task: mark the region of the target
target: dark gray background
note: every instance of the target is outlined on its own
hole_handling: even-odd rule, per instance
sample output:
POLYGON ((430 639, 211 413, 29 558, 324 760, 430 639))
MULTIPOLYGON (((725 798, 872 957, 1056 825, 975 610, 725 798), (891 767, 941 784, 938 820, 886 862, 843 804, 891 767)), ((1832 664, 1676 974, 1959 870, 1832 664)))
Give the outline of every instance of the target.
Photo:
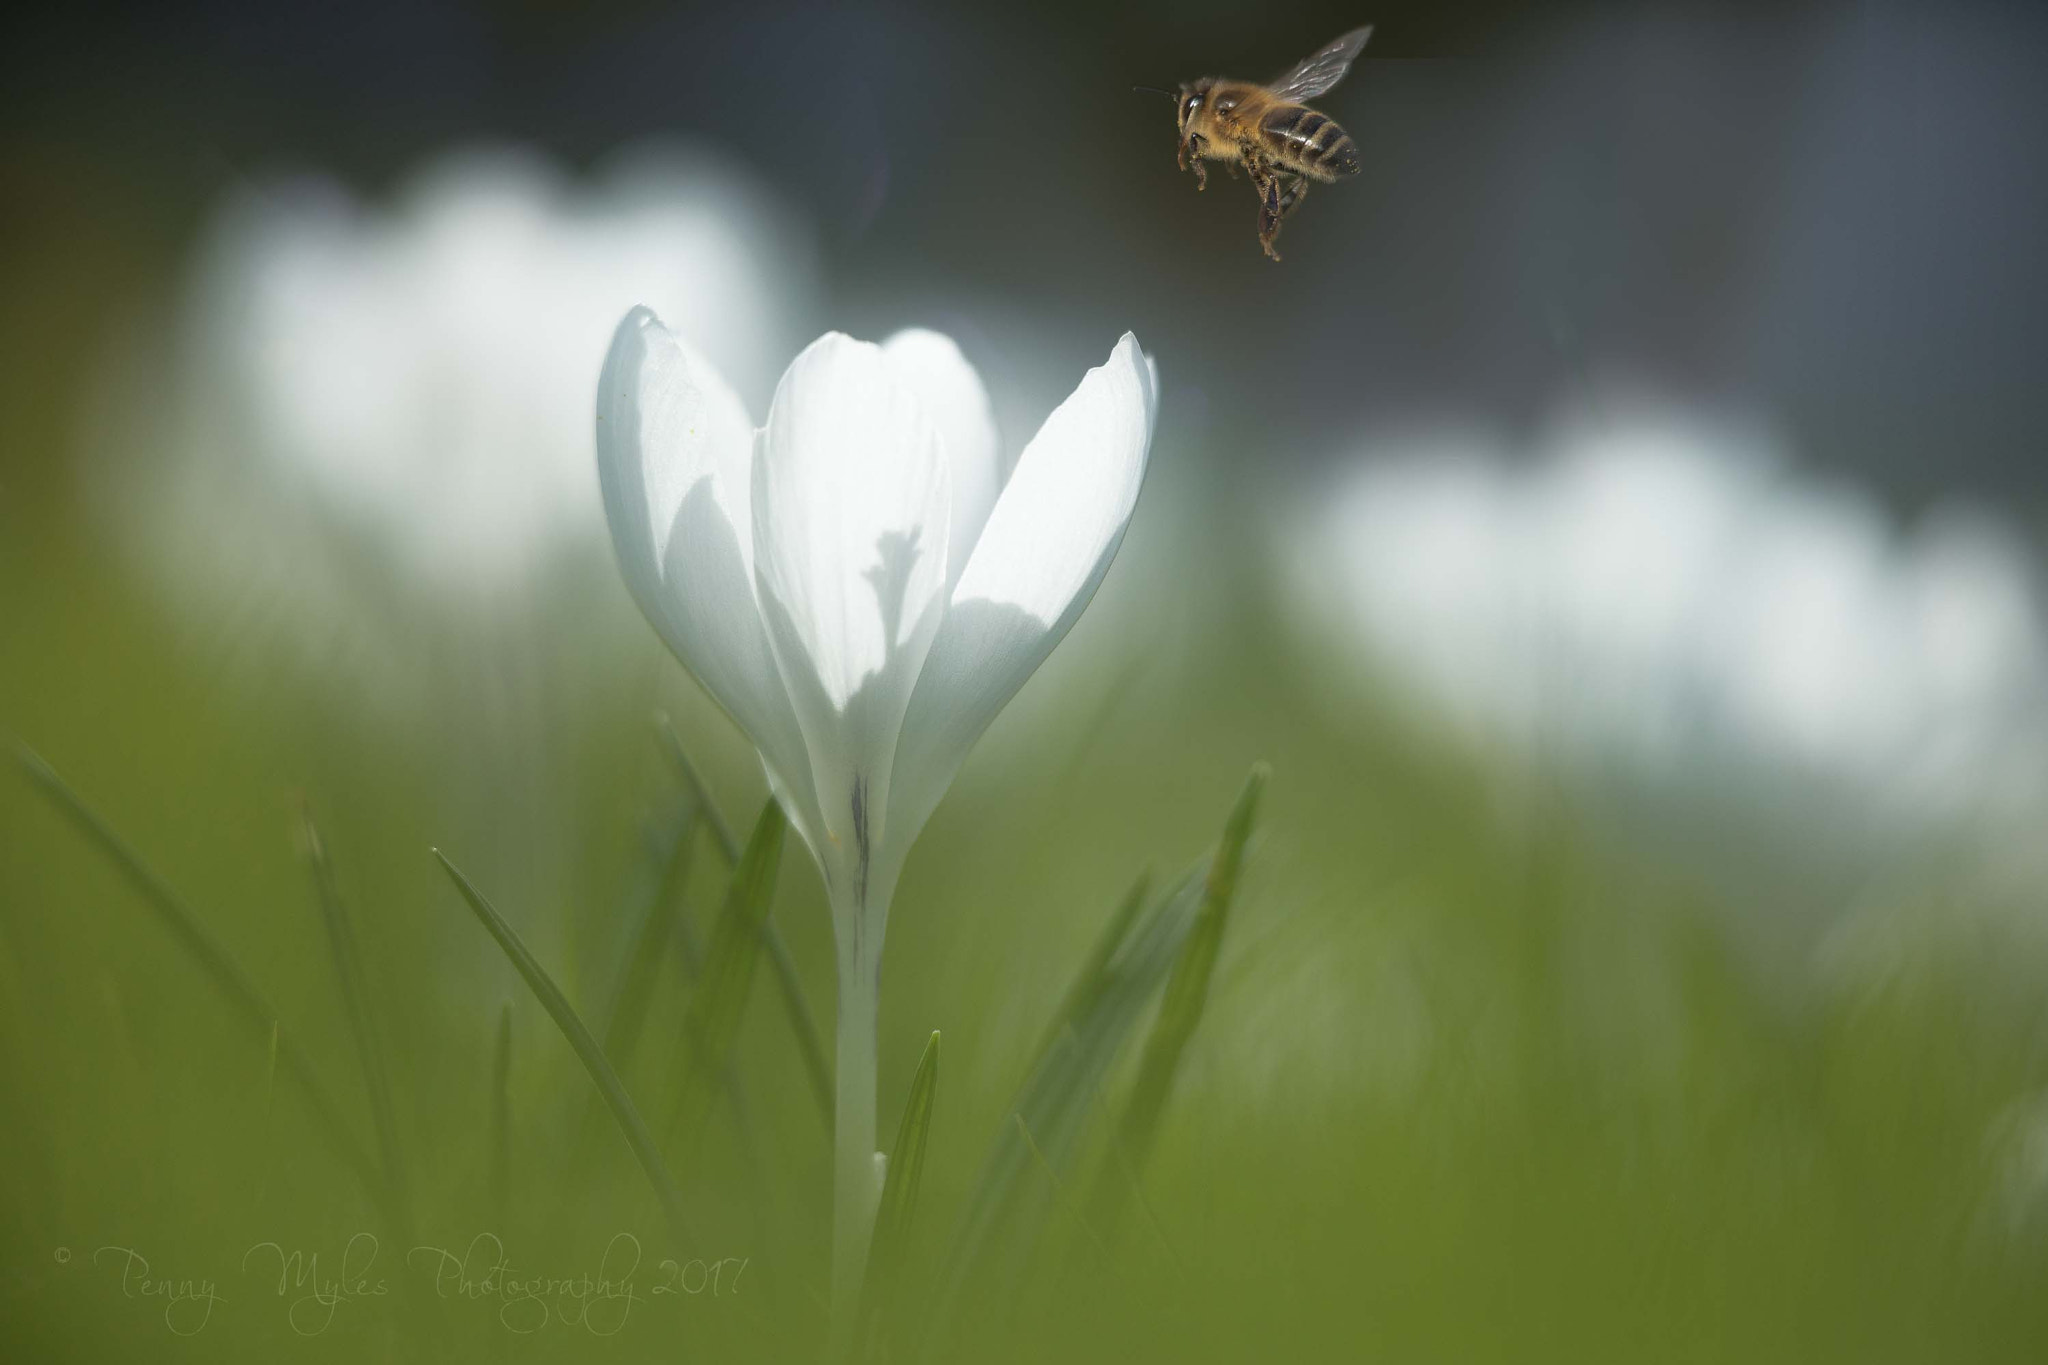
MULTIPOLYGON (((2048 17, 2033 5, 1883 1, 1805 6, 1398 4, 883 5, 459 4, 444 0, 364 0, 344 5, 71 6, 6 21, 5 138, 14 147, 54 147, 121 185, 179 241, 228 179, 273 168, 324 168, 374 193, 436 149, 482 136, 535 143, 578 165, 649 133, 699 134, 737 151, 817 224, 833 323, 882 331, 911 307, 944 326, 954 299, 1056 317, 1054 374, 1098 358, 1107 336, 1131 326, 1162 356, 1182 418, 1228 412, 1247 459, 1314 460, 1368 421, 1453 412, 1517 430, 1538 421, 1577 386, 1618 380, 1767 417, 1806 463, 1867 477, 1903 511, 1950 489, 2002 501, 2033 522, 2048 502, 2043 456, 2048 221, 2048 17), (1174 167, 1170 108, 1128 88, 1215 72, 1263 78, 1345 28, 1369 19, 1379 30, 1351 79, 1321 103, 1359 141, 1364 175, 1316 196, 1288 229, 1280 268, 1259 257, 1248 190, 1217 177, 1204 197, 1174 167)), ((51 158, 6 198, 48 193, 51 158)))

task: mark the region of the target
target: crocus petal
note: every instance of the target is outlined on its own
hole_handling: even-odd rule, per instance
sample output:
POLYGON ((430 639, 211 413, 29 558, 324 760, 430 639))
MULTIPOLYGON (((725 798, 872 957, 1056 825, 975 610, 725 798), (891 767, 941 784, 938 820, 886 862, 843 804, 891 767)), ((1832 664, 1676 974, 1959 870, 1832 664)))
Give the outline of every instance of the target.
POLYGON ((821 862, 832 863, 827 847, 864 877, 868 849, 878 838, 903 711, 943 609, 951 509, 947 466, 938 429, 913 390, 897 380, 879 347, 834 333, 821 338, 796 359, 778 387, 755 462, 753 511, 757 593, 777 663, 805 735, 823 815, 821 862))
POLYGON ((713 367, 686 347, 646 308, 636 308, 620 321, 600 377, 597 422, 598 467, 606 514, 624 577, 635 600, 678 659, 760 748, 767 766, 802 809, 811 791, 800 728, 780 678, 753 593, 749 468, 756 437, 743 407, 713 367))
POLYGON ((1127 332, 1105 364, 1090 371, 1025 448, 957 585, 917 683, 899 741, 888 819, 892 839, 904 845, 920 830, 975 741, 1077 619, 1102 579, 1121 541, 1138 497, 1156 414, 1157 370, 1127 332))
POLYGON ((913 329, 897 333, 882 344, 884 356, 896 377, 916 393, 940 431, 948 463, 952 501, 949 546, 948 585, 957 582, 995 502, 1000 484, 998 438, 989 397, 976 371, 949 337, 929 330, 913 329))

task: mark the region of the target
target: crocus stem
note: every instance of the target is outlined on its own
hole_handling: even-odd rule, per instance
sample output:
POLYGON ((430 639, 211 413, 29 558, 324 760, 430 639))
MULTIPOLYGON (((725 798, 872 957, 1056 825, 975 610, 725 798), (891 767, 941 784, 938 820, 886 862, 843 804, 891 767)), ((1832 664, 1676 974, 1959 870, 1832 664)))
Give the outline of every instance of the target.
POLYGON ((835 1112, 834 1241, 832 1288, 832 1336, 839 1355, 848 1347, 877 1205, 875 1170, 879 942, 869 942, 864 906, 853 904, 835 907, 835 923, 840 935, 835 1112))

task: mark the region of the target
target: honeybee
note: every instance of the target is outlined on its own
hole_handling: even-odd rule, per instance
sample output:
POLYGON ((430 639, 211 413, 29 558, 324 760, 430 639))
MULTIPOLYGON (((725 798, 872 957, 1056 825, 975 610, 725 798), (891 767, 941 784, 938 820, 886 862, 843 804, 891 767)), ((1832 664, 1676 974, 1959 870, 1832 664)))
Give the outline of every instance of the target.
POLYGON ((1273 245, 1283 220, 1304 201, 1311 181, 1327 183, 1360 170, 1355 142, 1332 120, 1304 103, 1325 94, 1341 82, 1372 33, 1370 24, 1344 34, 1265 85, 1209 76, 1181 86, 1177 98, 1180 169, 1194 171, 1199 189, 1206 188, 1205 158, 1223 161, 1234 178, 1237 165, 1243 165, 1259 198, 1259 240, 1268 258, 1281 260, 1273 245))

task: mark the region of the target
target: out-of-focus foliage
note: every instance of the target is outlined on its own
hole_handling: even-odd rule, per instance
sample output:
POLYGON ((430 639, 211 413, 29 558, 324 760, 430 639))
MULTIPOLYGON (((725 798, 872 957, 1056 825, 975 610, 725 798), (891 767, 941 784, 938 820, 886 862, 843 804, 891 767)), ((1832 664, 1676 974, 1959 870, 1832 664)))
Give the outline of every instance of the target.
MULTIPOLYGON (((1150 635, 1130 630, 1186 548, 1230 513, 1167 462, 1102 605, 980 749, 910 861, 884 971, 882 1112, 899 1113, 926 1034, 947 1032, 947 1062, 901 1283, 936 1294, 975 1180, 1057 1004, 1133 874, 1200 853, 1249 761, 1269 759, 1274 775, 1204 1011, 1123 1217, 1098 1227, 1085 1184, 1048 1188, 1044 1240, 1009 1295, 959 1326, 980 1359, 1457 1358, 2027 1358, 2044 1321, 2042 961, 2018 893, 2004 896, 1934 855, 1850 900, 1777 879, 1770 894, 1831 928, 1760 958, 1724 930, 1741 913, 1713 880, 1593 829, 1539 756, 1474 754, 1397 728, 1369 691, 1333 710, 1329 659, 1299 646, 1260 604, 1258 569, 1150 635)), ((314 894, 293 841, 299 795, 313 798, 337 885, 354 915, 426 1247, 410 1260, 244 1022, 166 938, 116 870, 24 779, 0 784, 6 1092, 7 1338, 25 1357, 350 1360, 411 1350, 433 1359, 812 1359, 822 1324, 828 1138, 783 1008, 755 990, 733 1057, 742 1095, 721 1102, 697 1157, 675 1168, 696 1242, 671 1244, 643 1175, 612 1131, 579 1150, 591 1092, 580 1067, 430 862, 437 842, 481 881, 579 1006, 604 1000, 631 949, 632 904, 665 846, 654 835, 683 790, 648 714, 672 709, 729 811, 760 798, 751 757, 669 668, 557 672, 543 712, 498 739, 547 754, 547 784, 517 796, 563 860, 558 880, 526 880, 519 852, 465 835, 446 793, 493 770, 461 728, 384 733, 312 688, 233 686, 163 619, 158 597, 94 551, 98 528, 54 497, 7 554, 5 714, 182 894, 269 995, 368 1145, 371 1122, 314 894), (379 1236, 374 1273, 397 1297, 305 1301, 261 1243, 315 1254, 332 1277, 358 1232, 379 1236), (212 1277, 222 1298, 196 1337, 172 1335, 161 1299, 123 1294, 119 1252, 135 1247, 156 1277, 212 1277), (500 1244, 520 1281, 620 1275, 638 1238, 637 1302, 491 1293, 482 1274, 500 1244), (498 1018, 510 1002, 509 1180, 492 1178, 498 1018)), ((657 1114, 686 1083, 687 971, 667 956, 625 1084, 657 1114)), ((822 897, 801 860, 785 865, 775 912, 825 1018, 831 958, 822 897)), ((679 902, 700 942, 710 932, 725 872, 700 855, 679 902)), ((1109 1133, 1130 1094, 1132 1051, 1104 1079, 1093 1123, 1109 1133)), ((1740 861, 1744 848, 1701 830, 1712 857, 1740 861)), ((564 613, 620 591, 598 579, 564 613)))
MULTIPOLYGON (((1680 503, 1768 533, 1715 544, 1648 535, 1607 564, 1599 531, 1644 532, 1629 497, 1570 513, 1615 464, 1486 465, 1481 502, 1548 509, 1477 548, 1551 547, 1535 559, 1441 556, 1406 624, 1433 651, 1475 643, 1454 590, 1482 568, 1565 607, 1572 631, 1627 627, 1624 672, 1666 668, 1761 727, 1634 726, 1670 695, 1624 686, 1608 652, 1562 685, 1600 747, 1439 722, 1471 707, 1445 675, 1400 668, 1356 611, 1309 615, 1296 534, 1279 564, 1265 538, 1303 434, 1413 396, 1512 427, 1607 362, 1719 377, 1792 420, 1794 453, 1921 490, 1966 465, 1984 486, 2031 488, 2025 330, 2039 190, 1986 127, 2026 127, 2025 28, 1894 4, 1832 14, 1783 44, 1666 13, 1570 19, 1525 62, 1374 60, 1346 88, 1369 174, 1306 209, 1285 268, 1243 252, 1247 212, 1172 177, 1169 126, 1126 86, 1304 50, 1194 8, 1103 16, 1103 46, 1073 58, 1074 32, 889 9, 715 22, 659 8, 581 49, 550 14, 521 31, 557 42, 500 108, 590 151, 616 122, 713 128, 808 187, 840 326, 947 325, 987 374, 1009 454, 1073 372, 1125 325, 1161 342, 1162 420, 1149 487, 1101 598, 977 749, 908 861, 883 967, 881 1115, 892 1134, 929 1035, 946 1035, 910 1231, 890 1250, 893 1350, 944 1292, 993 1152, 1016 1139, 1029 1233, 996 1294, 964 1296, 942 1340, 967 1360, 2035 1360, 2048 1329, 2048 956, 2034 838, 1968 800, 1908 801, 1891 719, 1951 715, 1983 726, 1933 753, 1947 794, 2026 763, 2031 626, 2011 611, 2027 548, 1900 529, 1898 509, 1816 496, 1805 474, 1720 476, 1670 462, 1680 503), (1146 1152, 1118 1149, 1158 1005, 1089 988, 1125 942, 1168 948, 1236 790, 1257 761, 1272 769, 1195 1026, 1182 1035, 1146 1152), (1125 1041, 1060 1109, 1072 1137, 1018 1131, 1019 1100, 1047 1046, 1113 1013, 1125 1041), (1660 587, 1782 647, 1816 689, 1790 717, 1670 611, 1660 587), (1776 564, 1853 590, 1789 624, 1726 590, 1776 564), (1004 141, 1028 109, 1046 152, 1004 141)), ((811 864, 785 852, 772 911, 788 953, 756 968, 693 1148, 664 1130, 690 1083, 694 995, 737 849, 714 822, 765 800, 756 757, 646 631, 601 550, 553 556, 477 612, 326 490, 262 532, 275 558, 233 558, 241 513, 192 521, 155 426, 104 396, 192 278, 200 139, 256 87, 225 87, 138 129, 160 87, 113 92, 104 112, 0 140, 0 265, 0 736, 32 744, 233 961, 247 993, 197 964, 155 899, 28 774, 0 776, 0 1357, 27 1360, 815 1360, 824 1330, 831 1142, 786 981, 830 1028, 831 933, 811 864), (432 860, 430 846, 463 868, 606 1047, 675 1180, 688 1231, 678 1238, 571 1047, 432 860), (379 1153, 377 1089, 406 1175, 403 1213, 347 1153, 379 1153), (677 769, 655 712, 698 759, 714 809, 677 769), (361 970, 335 968, 337 905, 361 970)), ((329 263, 391 238, 420 197, 377 176, 476 111, 333 98, 311 66, 241 53, 251 82, 308 81, 299 118, 243 119, 231 154, 287 149, 314 124, 367 163, 329 263)), ((1411 509, 1313 559, 1330 589, 1352 563, 1381 607, 1426 519, 1411 509)), ((425 78, 372 49, 365 69, 461 96, 439 32, 420 34, 425 78)), ((347 310, 448 284, 440 264, 325 296, 347 310)), ((1479 639, 1477 695, 1516 694, 1526 656, 1479 639)), ((435 521, 399 494, 387 506, 432 561, 435 521)), ((542 200, 610 183, 566 167, 542 200)), ((291 362, 289 327, 259 357, 291 362)))

